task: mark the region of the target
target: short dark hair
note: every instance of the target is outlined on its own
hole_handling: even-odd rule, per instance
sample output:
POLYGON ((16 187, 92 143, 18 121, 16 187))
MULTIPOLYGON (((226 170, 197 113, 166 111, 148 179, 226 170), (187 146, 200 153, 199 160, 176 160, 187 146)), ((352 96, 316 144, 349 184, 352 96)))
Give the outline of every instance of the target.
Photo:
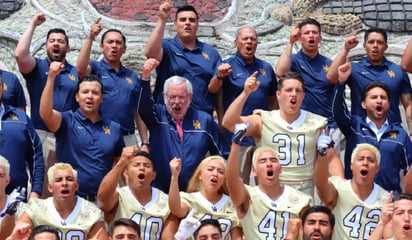
POLYGON ((325 206, 317 205, 316 205, 308 208, 304 211, 301 218, 302 222, 302 226, 306 225, 305 224, 305 222, 309 214, 314 213, 320 212, 325 214, 328 215, 330 224, 333 230, 335 223, 335 217, 331 210, 325 206))
POLYGON ((153 162, 153 160, 151 154, 145 151, 139 151, 134 155, 137 156, 142 156, 148 159, 152 162, 153 162))
POLYGON ((277 88, 279 90, 281 90, 283 86, 283 82, 286 80, 292 79, 299 80, 297 81, 301 82, 303 90, 304 90, 304 81, 303 79, 298 73, 294 72, 290 71, 292 72, 283 73, 285 74, 281 75, 278 81, 277 88))
POLYGON ((361 96, 361 101, 363 101, 365 100, 368 93, 371 89, 375 88, 379 88, 383 89, 386 93, 389 101, 390 97, 390 92, 389 88, 386 84, 376 81, 372 81, 366 85, 362 91, 361 96))
POLYGON ((186 11, 191 11, 195 13, 196 17, 196 19, 199 19, 199 16, 195 8, 191 5, 183 5, 178 8, 176 12, 175 20, 176 22, 178 18, 178 14, 181 12, 186 11))
POLYGON ((119 33, 122 37, 124 43, 126 46, 126 38, 125 36, 120 30, 116 29, 109 29, 103 33, 101 40, 101 44, 103 44, 105 38, 107 34, 107 33, 111 32, 115 32, 119 33))
POLYGON ((58 28, 53 28, 48 31, 46 39, 48 40, 50 35, 50 34, 55 33, 59 33, 64 35, 67 47, 68 45, 69 47, 69 40, 67 35, 64 29, 58 28))
POLYGON ((313 18, 310 17, 300 20, 298 26, 300 30, 303 26, 308 25, 315 25, 317 26, 319 30, 319 35, 321 32, 321 26, 319 22, 313 18))
POLYGON ((401 193, 394 195, 392 199, 392 202, 397 202, 395 201, 403 200, 403 199, 412 201, 412 195, 410 194, 404 193, 401 193))
POLYGON ((126 218, 118 218, 118 219, 114 221, 113 226, 113 232, 116 227, 121 226, 130 227, 136 231, 138 235, 139 238, 140 236, 140 225, 138 224, 134 221, 130 219, 126 218))
POLYGON ((387 32, 384 30, 380 28, 370 28, 365 31, 364 38, 364 42, 366 42, 368 38, 369 34, 375 32, 381 34, 384 38, 385 43, 387 43, 387 32))
POLYGON ((220 233, 222 233, 221 225, 220 224, 218 220, 214 219, 205 219, 199 222, 201 222, 201 223, 197 230, 194 233, 194 238, 197 238, 198 234, 201 229, 202 228, 208 225, 211 225, 215 227, 219 230, 220 233))
POLYGON ((85 76, 84 76, 80 78, 78 83, 77 86, 77 91, 75 92, 79 92, 80 84, 83 82, 91 82, 95 81, 99 83, 101 87, 101 91, 103 94, 103 84, 101 80, 100 80, 98 76, 94 75, 87 75, 85 76))
POLYGON ((30 235, 29 240, 34 240, 35 236, 38 234, 46 232, 51 233, 55 235, 56 239, 60 240, 59 234, 59 230, 57 228, 47 225, 37 225, 32 231, 30 235))

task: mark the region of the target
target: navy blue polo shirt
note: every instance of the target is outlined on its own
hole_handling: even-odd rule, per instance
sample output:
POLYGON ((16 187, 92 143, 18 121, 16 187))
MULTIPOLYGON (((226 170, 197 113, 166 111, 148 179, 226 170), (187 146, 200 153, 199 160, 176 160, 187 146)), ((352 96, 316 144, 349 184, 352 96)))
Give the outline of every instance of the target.
POLYGON ((395 124, 401 124, 402 122, 401 116, 399 108, 400 98, 401 94, 410 94, 412 91, 410 81, 407 73, 402 70, 400 66, 390 61, 385 58, 382 64, 378 66, 371 64, 369 60, 366 58, 359 63, 351 62, 352 68, 352 73, 347 82, 351 90, 351 114, 357 115, 365 117, 366 115, 361 106, 361 95, 362 91, 366 85, 373 81, 377 81, 386 84, 390 90, 390 109, 388 113, 388 121, 395 124))
MULTIPOLYGON (((78 80, 77 69, 66 61, 64 67, 59 75, 56 76, 54 85, 53 98, 54 102, 53 109, 61 112, 69 110, 75 110, 78 108, 78 104, 75 99, 75 94, 77 90, 78 80)), ((39 115, 40 100, 43 89, 46 83, 49 71, 50 63, 48 59, 42 59, 36 58, 36 65, 32 72, 28 74, 23 74, 26 81, 28 91, 30 96, 31 110, 31 117, 33 124, 36 129, 48 130, 48 129, 39 115)))
POLYGON ((124 134, 129 133, 134 133, 135 129, 134 118, 134 113, 137 109, 138 95, 140 87, 137 77, 134 71, 128 69, 121 65, 119 71, 117 72, 104 60, 99 61, 92 61, 90 65, 92 69, 92 74, 97 75, 101 80, 103 84, 103 101, 100 106, 100 110, 103 118, 110 119, 119 123, 124 134))
POLYGON ((217 50, 213 47, 196 39, 196 46, 191 50, 186 48, 181 44, 176 36, 171 39, 163 39, 163 52, 164 52, 162 61, 156 69, 157 77, 153 96, 156 102, 163 103, 163 86, 166 79, 175 75, 181 76, 186 78, 193 84, 193 93, 192 106, 196 109, 204 111, 212 114, 216 99, 216 94, 211 94, 208 90, 208 85, 214 74, 215 70, 221 63, 221 58, 217 50))
POLYGON ((305 110, 328 118, 328 123, 329 127, 337 128, 336 124, 333 118, 331 107, 331 102, 335 85, 330 83, 327 77, 327 72, 332 62, 330 59, 322 55, 318 54, 313 58, 307 55, 301 50, 296 54, 292 54, 291 66, 290 70, 298 73, 304 80, 305 97, 301 108, 305 110))
POLYGON ((93 123, 78 110, 76 111, 67 111, 62 113, 62 120, 60 128, 56 132, 56 151, 57 161, 69 163, 78 171, 78 181, 80 186, 78 192, 79 196, 92 195, 96 195, 100 183, 104 176, 109 172, 113 165, 115 157, 119 157, 124 146, 123 135, 119 124, 111 120, 101 119, 97 122, 93 123))
MULTIPOLYGON (((256 71, 258 71, 258 75, 256 77, 260 83, 259 88, 249 96, 245 103, 241 113, 242 116, 246 116, 252 114, 255 109, 260 109, 269 110, 269 102, 268 98, 275 95, 277 88, 277 80, 272 66, 267 62, 255 57, 252 64, 247 63, 238 52, 237 54, 224 61, 232 66, 232 73, 223 80, 222 86, 224 111, 226 111, 229 106, 238 96, 243 90, 246 79, 256 71)), ((231 140, 233 134, 226 130, 225 131, 224 150, 224 155, 228 155, 230 150, 231 140)), ((254 145, 254 141, 252 137, 246 137, 242 140, 241 145, 246 146, 254 145)))

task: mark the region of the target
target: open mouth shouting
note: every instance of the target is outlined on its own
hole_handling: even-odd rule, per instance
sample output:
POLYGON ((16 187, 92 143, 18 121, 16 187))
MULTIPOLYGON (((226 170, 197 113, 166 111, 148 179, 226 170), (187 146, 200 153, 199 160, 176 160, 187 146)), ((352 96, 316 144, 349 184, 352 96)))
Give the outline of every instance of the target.
POLYGON ((322 235, 320 231, 314 231, 312 234, 311 232, 310 239, 324 239, 324 236, 322 235))
POLYGON ((402 226, 404 227, 402 227, 405 232, 409 232, 412 231, 411 224, 407 223, 402 226))
POLYGON ((366 169, 362 169, 360 172, 361 176, 365 177, 366 176, 368 175, 368 170, 366 169))
POLYGON ((296 99, 292 99, 291 98, 290 103, 292 106, 296 106, 297 104, 297 100, 296 99))
POLYGON ((142 181, 145 179, 145 174, 144 173, 140 173, 139 175, 138 173, 138 179, 142 181))

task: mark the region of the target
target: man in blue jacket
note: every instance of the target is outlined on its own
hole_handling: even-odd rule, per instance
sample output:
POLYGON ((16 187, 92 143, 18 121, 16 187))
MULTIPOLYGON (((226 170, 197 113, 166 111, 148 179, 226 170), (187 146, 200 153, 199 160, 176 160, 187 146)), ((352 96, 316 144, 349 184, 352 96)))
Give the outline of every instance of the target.
POLYGON ((361 106, 366 113, 366 117, 353 115, 348 111, 344 98, 345 83, 351 74, 352 68, 348 60, 347 62, 338 68, 338 80, 332 104, 334 117, 339 127, 346 137, 345 168, 345 175, 349 180, 352 176, 350 166, 350 160, 352 151, 358 143, 368 143, 373 145, 379 149, 381 156, 380 170, 375 178, 375 182, 388 191, 401 192, 400 179, 399 172, 402 170, 407 171, 412 161, 412 146, 407 132, 399 125, 389 121, 387 114, 390 108, 390 91, 387 85, 377 81, 369 83, 363 90, 361 96, 361 106), (344 112, 342 115, 342 108, 344 112))
POLYGON ((15 188, 19 186, 27 188, 29 178, 32 186, 30 197, 40 197, 42 191, 44 172, 44 162, 41 142, 35 130, 29 117, 21 110, 10 106, 2 102, 3 88, 3 83, 0 77, 0 154, 9 160, 10 164, 10 176, 11 180, 6 189, 6 193, 9 194, 15 188), (26 171, 27 167, 29 170, 29 175, 26 171))
POLYGON ((218 137, 219 133, 218 127, 212 116, 205 112, 197 110, 190 106, 193 94, 193 88, 191 82, 183 77, 177 76, 173 76, 167 79, 164 85, 163 96, 165 104, 155 103, 151 95, 150 83, 149 79, 151 70, 152 72, 160 62, 155 59, 148 59, 143 66, 143 71, 140 84, 141 86, 141 96, 138 111, 149 130, 150 140, 149 147, 153 158, 154 166, 157 176, 154 182, 154 186, 168 193, 170 179, 171 175, 169 165, 169 161, 175 157, 182 159, 182 169, 179 181, 179 189, 185 190, 192 175, 198 165, 208 152, 212 155, 220 154, 219 141, 218 137))

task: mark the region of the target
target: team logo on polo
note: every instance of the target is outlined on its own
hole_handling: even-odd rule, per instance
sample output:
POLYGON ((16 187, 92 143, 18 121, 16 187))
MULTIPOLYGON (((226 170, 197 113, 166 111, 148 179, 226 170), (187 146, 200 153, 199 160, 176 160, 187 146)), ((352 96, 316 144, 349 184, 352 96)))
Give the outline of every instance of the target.
POLYGON ((110 135, 111 134, 110 129, 108 126, 103 126, 103 130, 105 134, 110 135))
POLYGON ((392 132, 389 132, 390 137, 394 139, 398 138, 397 137, 397 133, 394 131, 390 131, 392 132))
POLYGON ((126 80, 128 84, 132 84, 133 81, 132 80, 130 77, 126 77, 126 80))
POLYGON ((206 52, 202 52, 203 57, 207 60, 209 60, 209 56, 206 52))
POLYGON ((193 120, 193 127, 196 129, 201 129, 201 125, 199 121, 197 120, 193 120))
POLYGON ((395 74, 392 70, 388 70, 387 72, 389 77, 394 78, 395 76, 395 74))
POLYGON ((262 76, 266 76, 267 75, 265 70, 263 68, 259 69, 259 70, 262 76))
POLYGON ((76 78, 73 74, 69 74, 69 78, 71 81, 75 81, 76 79, 76 78))
POLYGON ((5 83, 3 83, 3 91, 8 91, 8 85, 5 83))
POLYGON ((323 65, 323 70, 326 72, 330 71, 329 70, 329 66, 325 65, 323 65))

